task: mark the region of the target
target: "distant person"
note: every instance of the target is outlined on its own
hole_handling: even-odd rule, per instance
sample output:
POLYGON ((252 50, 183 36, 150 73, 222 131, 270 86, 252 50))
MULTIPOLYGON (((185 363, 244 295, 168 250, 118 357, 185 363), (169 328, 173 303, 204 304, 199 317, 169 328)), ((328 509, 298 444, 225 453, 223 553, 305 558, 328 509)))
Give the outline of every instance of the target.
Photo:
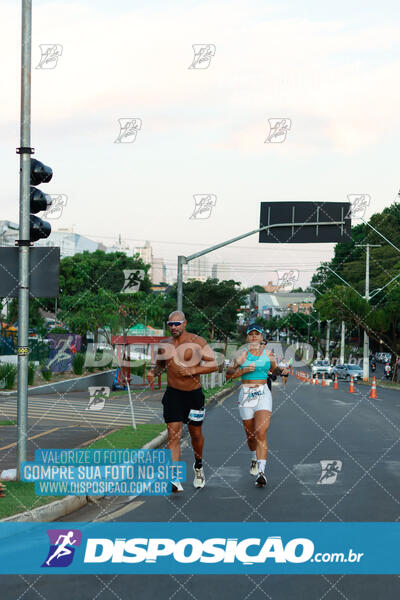
POLYGON ((286 386, 288 380, 289 370, 289 365, 285 358, 283 357, 282 357, 278 364, 278 366, 281 370, 282 371, 281 378, 282 384, 282 388, 283 390, 286 386))
MULTIPOLYGON (((179 311, 174 311, 169 315, 168 324, 172 336, 160 344, 159 349, 161 357, 157 359, 156 365, 147 373, 147 379, 150 384, 154 384, 154 378, 162 373, 167 368, 167 388, 162 399, 164 419, 167 425, 168 437, 168 447, 171 451, 173 461, 180 461, 180 441, 182 433, 182 423, 188 424, 195 461, 193 467, 195 473, 193 484, 195 488, 203 488, 205 484, 205 478, 202 459, 204 440, 202 433, 202 425, 205 413, 204 403, 205 399, 201 386, 200 375, 210 373, 218 370, 218 365, 213 352, 204 339, 197 335, 186 331, 187 322, 184 313, 179 311)), ((172 489, 174 493, 183 491, 180 481, 172 481, 172 489)))

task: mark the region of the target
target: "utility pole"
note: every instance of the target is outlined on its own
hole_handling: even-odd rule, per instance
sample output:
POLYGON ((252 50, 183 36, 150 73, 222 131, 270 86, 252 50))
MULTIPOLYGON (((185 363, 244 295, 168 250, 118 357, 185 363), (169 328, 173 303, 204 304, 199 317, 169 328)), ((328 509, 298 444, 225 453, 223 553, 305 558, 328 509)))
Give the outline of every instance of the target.
POLYGON ((21 52, 21 100, 20 147, 17 151, 20 155, 20 193, 19 216, 19 243, 18 247, 19 257, 18 310, 18 383, 17 410, 18 414, 17 429, 17 478, 20 478, 21 463, 27 460, 26 446, 27 442, 27 412, 28 399, 27 395, 28 381, 28 337, 29 305, 30 215, 30 187, 31 155, 33 151, 30 146, 31 142, 31 30, 32 8, 31 0, 22 0, 22 29, 21 52))
MULTIPOLYGON (((364 325, 363 353, 363 379, 366 383, 369 379, 369 338, 366 329, 366 325, 364 325)), ((382 244, 356 244, 356 247, 366 247, 366 264, 365 287, 365 300, 369 303, 369 273, 370 251, 370 247, 380 247, 382 244)))

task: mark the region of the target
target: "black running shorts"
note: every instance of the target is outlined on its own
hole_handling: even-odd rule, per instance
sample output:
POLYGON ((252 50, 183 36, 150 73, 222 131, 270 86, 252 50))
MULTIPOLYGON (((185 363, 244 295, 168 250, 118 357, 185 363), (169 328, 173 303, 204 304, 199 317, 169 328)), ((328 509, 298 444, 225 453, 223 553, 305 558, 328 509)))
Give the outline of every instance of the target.
POLYGON ((181 422, 193 425, 201 426, 204 419, 204 405, 205 397, 201 387, 192 391, 185 391, 176 389, 171 387, 167 387, 162 400, 163 408, 163 415, 165 423, 176 422, 181 422))

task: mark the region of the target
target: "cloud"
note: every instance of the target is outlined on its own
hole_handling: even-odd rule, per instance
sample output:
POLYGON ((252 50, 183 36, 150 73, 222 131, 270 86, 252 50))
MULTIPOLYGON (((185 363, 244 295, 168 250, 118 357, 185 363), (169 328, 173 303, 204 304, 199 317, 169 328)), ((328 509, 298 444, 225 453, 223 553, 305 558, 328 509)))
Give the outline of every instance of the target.
MULTIPOLYGON (((109 136, 110 124, 123 116, 141 117, 149 135, 176 131, 178 121, 187 132, 209 129, 214 132, 209 144, 215 151, 230 148, 243 153, 263 154, 266 119, 285 115, 293 120, 290 151, 294 154, 319 152, 324 147, 347 154, 376 143, 400 125, 398 109, 400 90, 395 84, 399 66, 395 53, 398 49, 398 30, 391 24, 361 27, 346 20, 333 22, 302 19, 282 19, 272 11, 249 11, 243 2, 171 6, 169 10, 149 5, 123 13, 99 10, 94 6, 74 2, 34 6, 33 35, 33 68, 40 61, 39 43, 58 43, 63 45, 63 54, 54 70, 33 69, 33 114, 36 126, 49 136, 83 134, 96 140, 109 136), (214 43, 218 49, 208 70, 188 70, 192 57, 192 43, 214 43)), ((2 52, 18 54, 15 32, 19 30, 19 13, 11 7, 6 7, 4 18, 10 22, 1 41, 2 52)), ((11 84, 4 95, 0 126, 16 114, 19 89, 11 84)), ((2 79, 17 83, 18 67, 15 61, 3 61, 2 79)))

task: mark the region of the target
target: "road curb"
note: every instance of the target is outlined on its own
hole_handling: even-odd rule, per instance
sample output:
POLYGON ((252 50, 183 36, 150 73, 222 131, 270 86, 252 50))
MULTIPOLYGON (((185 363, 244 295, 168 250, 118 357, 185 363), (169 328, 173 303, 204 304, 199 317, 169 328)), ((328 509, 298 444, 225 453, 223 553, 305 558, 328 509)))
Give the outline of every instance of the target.
POLYGON ((67 497, 27 511, 0 520, 0 522, 51 522, 72 512, 80 508, 88 503, 88 500, 86 496, 67 496, 67 497))
MULTIPOLYGON (((0 520, 0 522, 52 522, 59 518, 69 514, 91 502, 93 497, 89 496, 68 496, 64 498, 47 504, 0 520)), ((163 431, 143 446, 142 449, 155 449, 167 441, 167 431, 163 431)), ((208 407, 214 404, 217 400, 233 391, 237 386, 232 387, 221 390, 209 398, 207 404, 208 407)), ((97 495, 95 499, 100 499, 97 495)))

